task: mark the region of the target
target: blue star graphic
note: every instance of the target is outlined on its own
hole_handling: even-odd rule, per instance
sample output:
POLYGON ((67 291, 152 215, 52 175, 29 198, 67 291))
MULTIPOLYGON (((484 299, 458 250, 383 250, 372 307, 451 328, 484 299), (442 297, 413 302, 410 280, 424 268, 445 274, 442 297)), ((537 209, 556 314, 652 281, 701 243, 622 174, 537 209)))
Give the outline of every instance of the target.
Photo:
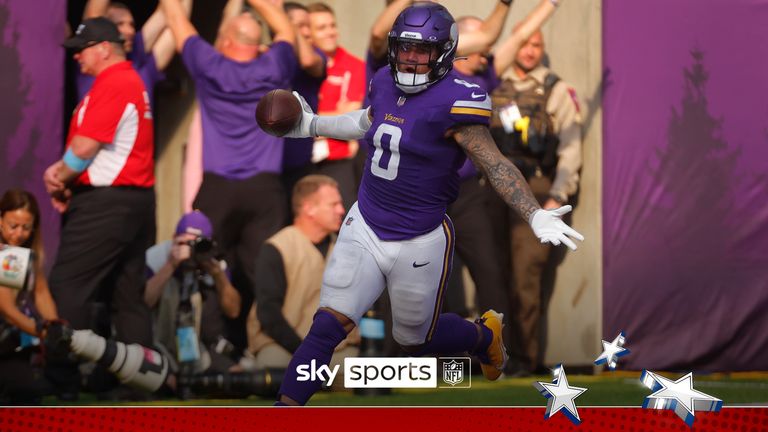
POLYGON ((722 407, 722 400, 701 392, 694 389, 692 373, 690 372, 676 381, 671 380, 650 371, 644 370, 640 378, 641 382, 655 393, 646 397, 643 403, 643 408, 654 409, 671 409, 691 428, 695 419, 695 410, 702 411, 718 412, 722 407))
POLYGON ((576 425, 581 423, 575 403, 574 399, 586 391, 586 388, 570 387, 565 372, 561 363, 553 369, 553 376, 554 378, 552 383, 542 382, 537 382, 533 384, 536 389, 548 399, 547 408, 545 414, 545 419, 548 419, 559 411, 564 408, 563 413, 567 417, 576 425))
POLYGON ((622 357, 630 353, 629 349, 623 348, 626 340, 623 330, 611 343, 604 340, 601 340, 603 347, 603 351, 600 355, 594 362, 595 365, 606 364, 607 362, 607 367, 612 370, 615 369, 619 357, 622 357))

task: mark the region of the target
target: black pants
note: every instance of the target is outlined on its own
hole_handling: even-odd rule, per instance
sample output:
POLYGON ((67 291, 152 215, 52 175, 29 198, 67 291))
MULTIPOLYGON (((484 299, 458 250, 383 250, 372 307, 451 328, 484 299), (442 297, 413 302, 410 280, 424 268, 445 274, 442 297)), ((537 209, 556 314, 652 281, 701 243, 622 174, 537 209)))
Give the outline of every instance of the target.
MULTIPOLYGON (((152 189, 102 187, 76 190, 65 216, 58 252, 49 280, 51 292, 61 318, 68 320, 74 329, 90 328, 104 337, 110 337, 110 323, 114 326, 117 340, 127 343, 137 343, 150 347, 152 342, 152 323, 150 311, 143 299, 145 284, 145 251, 155 240, 155 197, 152 189)), ((60 391, 77 392, 81 382, 77 364, 69 362, 63 362, 47 366, 50 374, 60 391)))
POLYGON ((50 287, 60 317, 69 321, 74 329, 88 328, 91 321, 91 303, 98 302, 110 305, 110 318, 116 330, 116 339, 126 343, 137 343, 148 346, 152 343, 151 314, 143 299, 145 284, 145 252, 155 241, 155 197, 153 189, 118 188, 106 187, 89 189, 76 192, 65 215, 57 257, 50 276, 50 287))
MULTIPOLYGON (((454 224, 456 235, 456 252, 463 263, 468 269, 476 286, 476 299, 478 310, 480 314, 489 309, 493 309, 505 315, 505 323, 514 318, 510 314, 508 293, 506 287, 504 274, 507 267, 501 260, 495 249, 494 232, 487 209, 487 193, 478 179, 472 178, 462 182, 457 200, 448 209, 448 213, 454 224)), ((508 324, 504 330, 504 335, 505 344, 509 345, 512 340, 512 335, 508 324)))
POLYGON ((207 215, 213 225, 214 237, 232 270, 233 284, 241 296, 241 309, 239 317, 235 320, 228 322, 228 337, 239 350, 245 348, 247 341, 245 329, 246 319, 253 300, 255 262, 260 248, 264 241, 283 227, 286 220, 285 193, 279 174, 264 173, 242 180, 228 179, 213 173, 206 172, 193 205, 207 215))

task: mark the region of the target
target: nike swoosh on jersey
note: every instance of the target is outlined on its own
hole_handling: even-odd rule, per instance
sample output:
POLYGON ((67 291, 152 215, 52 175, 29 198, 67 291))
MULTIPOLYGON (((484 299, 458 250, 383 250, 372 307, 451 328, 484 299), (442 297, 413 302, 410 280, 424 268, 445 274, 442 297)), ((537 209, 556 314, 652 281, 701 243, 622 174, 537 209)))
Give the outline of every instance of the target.
POLYGON ((419 268, 428 265, 430 262, 419 263, 418 265, 414 260, 413 264, 413 268, 419 268))
POLYGON ((481 94, 475 94, 473 91, 471 94, 471 97, 475 99, 488 96, 487 95, 487 93, 481 94))

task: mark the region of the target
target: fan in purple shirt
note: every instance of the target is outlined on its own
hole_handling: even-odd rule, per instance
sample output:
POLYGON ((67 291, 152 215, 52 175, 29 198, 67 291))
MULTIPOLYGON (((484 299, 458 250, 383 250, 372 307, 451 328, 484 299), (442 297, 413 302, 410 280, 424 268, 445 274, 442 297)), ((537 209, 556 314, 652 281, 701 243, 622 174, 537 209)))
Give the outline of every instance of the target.
POLYGON ((260 52, 261 27, 249 12, 240 13, 239 9, 222 23, 215 48, 201 38, 182 10, 179 0, 161 0, 161 4, 184 64, 194 81, 201 112, 203 179, 192 206, 207 214, 212 223, 215 240, 226 254, 225 258, 232 267, 233 284, 242 297, 242 309, 238 318, 230 324, 229 335, 235 347, 242 348, 246 345, 245 320, 252 303, 255 259, 264 241, 283 226, 287 216, 284 189, 280 178, 283 154, 283 139, 266 134, 254 120, 254 112, 258 102, 266 93, 277 88, 288 88, 298 65, 294 48, 296 41, 294 29, 284 11, 270 0, 248 0, 249 5, 264 19, 273 33, 272 44, 266 52, 260 52))
POLYGON ((503 316, 490 309, 473 323, 454 314, 440 313, 446 280, 451 268, 454 234, 445 208, 456 198, 459 180, 457 171, 468 154, 507 203, 527 219, 541 241, 576 247, 569 236, 581 240, 582 236, 559 219, 571 209, 567 206, 553 211, 541 210, 520 172, 497 149, 487 127, 491 111, 490 98, 482 87, 462 80, 452 70, 458 39, 456 23, 444 6, 425 1, 408 7, 397 17, 388 38, 388 69, 379 70, 372 81, 369 108, 337 116, 316 116, 304 102, 304 117, 289 136, 332 136, 341 139, 367 138, 369 148, 358 202, 349 210, 324 275, 319 309, 308 334, 292 358, 281 387, 277 405, 304 405, 321 386, 320 380, 299 380, 299 372, 307 365, 327 365, 335 347, 354 328, 384 289, 388 290, 392 304, 393 336, 404 351, 411 355, 468 352, 479 357, 484 375, 490 380, 498 379, 507 359, 501 335, 503 316))

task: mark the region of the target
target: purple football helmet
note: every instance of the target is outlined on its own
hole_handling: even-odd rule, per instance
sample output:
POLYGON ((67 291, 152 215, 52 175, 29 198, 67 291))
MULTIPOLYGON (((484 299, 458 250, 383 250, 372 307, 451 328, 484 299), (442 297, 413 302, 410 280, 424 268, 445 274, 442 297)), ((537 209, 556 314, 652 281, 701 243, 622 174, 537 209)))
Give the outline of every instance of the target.
POLYGON ((458 42, 458 30, 454 19, 445 7, 439 4, 431 2, 418 2, 402 11, 396 19, 388 36, 388 60, 391 72, 397 86, 406 93, 414 93, 424 90, 430 85, 438 81, 452 69, 458 42), (398 59, 398 53, 414 50, 425 54, 429 52, 429 59, 427 63, 404 62, 398 59), (413 71, 414 66, 426 66, 430 69, 428 73, 418 74, 414 72, 407 72, 400 70, 409 68, 413 71))

